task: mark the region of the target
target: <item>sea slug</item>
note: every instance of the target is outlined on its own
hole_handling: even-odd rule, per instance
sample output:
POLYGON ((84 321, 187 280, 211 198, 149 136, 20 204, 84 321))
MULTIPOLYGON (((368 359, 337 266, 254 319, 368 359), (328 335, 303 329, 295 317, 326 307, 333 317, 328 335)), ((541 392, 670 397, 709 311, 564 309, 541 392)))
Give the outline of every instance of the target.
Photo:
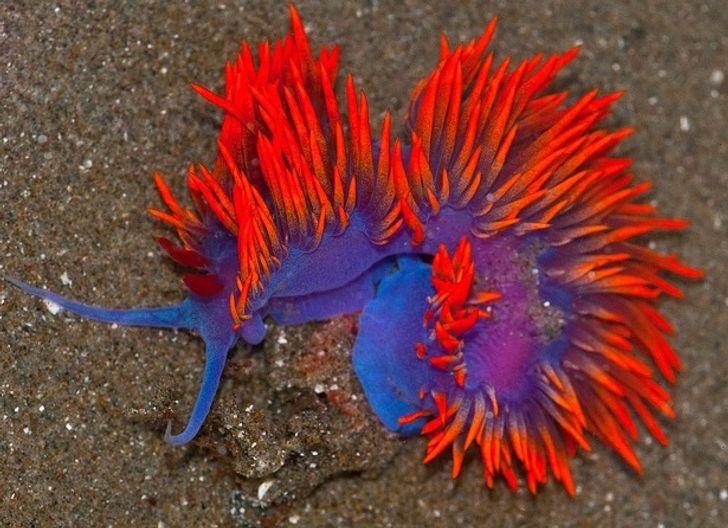
POLYGON ((492 19, 479 39, 454 47, 442 36, 439 65, 414 89, 406 119, 406 142, 392 136, 390 114, 385 114, 379 134, 372 133, 366 96, 357 92, 351 74, 344 79, 346 113, 342 114, 335 93, 339 54, 336 45, 313 56, 296 8, 290 7, 291 31, 283 40, 258 45, 256 54, 245 41, 237 58, 225 66, 225 86, 222 95, 193 84, 198 93, 224 111, 214 166, 190 165, 187 182, 192 208, 181 205, 159 173, 153 177, 166 209, 149 212, 175 229, 179 242, 161 237, 158 242, 171 259, 190 270, 181 276, 189 294, 178 306, 154 308, 108 309, 85 305, 10 278, 12 284, 85 317, 120 324, 181 328, 197 332, 206 343, 206 364, 197 400, 183 432, 165 435, 172 444, 184 444, 196 437, 213 403, 228 352, 239 339, 254 344, 265 338, 264 317, 281 324, 295 324, 363 311, 352 364, 373 408, 385 426, 404 435, 419 433, 430 436, 425 462, 451 447, 455 477, 468 447, 478 445, 488 485, 499 474, 514 488, 518 461, 533 492, 551 473, 573 495, 568 459, 578 448, 589 449, 589 434, 613 448, 639 472, 640 466, 629 442, 638 435, 631 413, 636 413, 660 442, 667 441, 652 413, 673 414, 666 391, 654 380, 649 358, 670 382, 681 363, 664 336, 673 330, 654 305, 660 294, 682 295, 664 274, 699 277, 701 272, 639 244, 635 238, 655 230, 683 228, 686 221, 654 216, 654 207, 638 202, 650 184, 633 182, 628 160, 609 155, 631 129, 608 132, 597 127, 620 93, 599 96, 595 90, 568 104, 568 93, 546 91, 557 73, 577 55, 577 49, 512 64, 508 57, 498 63, 487 49, 497 23, 492 19))

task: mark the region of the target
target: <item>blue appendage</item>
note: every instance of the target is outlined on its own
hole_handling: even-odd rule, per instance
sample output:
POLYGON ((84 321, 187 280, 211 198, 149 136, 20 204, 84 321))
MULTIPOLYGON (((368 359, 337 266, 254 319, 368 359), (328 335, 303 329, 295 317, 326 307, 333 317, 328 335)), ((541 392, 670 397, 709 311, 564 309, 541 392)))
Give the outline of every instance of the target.
POLYGON ((128 309, 111 309, 83 304, 69 299, 47 290, 35 287, 13 278, 6 278, 5 280, 29 294, 48 300, 78 315, 87 318, 109 323, 114 323, 131 326, 141 326, 171 328, 194 328, 188 299, 177 305, 166 307, 136 308, 128 309))
POLYGON ((205 421, 210 410, 218 389, 228 352, 234 343, 232 335, 227 339, 216 341, 206 341, 206 362, 202 382, 195 405, 185 428, 180 434, 171 435, 172 424, 171 419, 168 423, 165 435, 165 440, 174 445, 182 445, 195 438, 205 421))

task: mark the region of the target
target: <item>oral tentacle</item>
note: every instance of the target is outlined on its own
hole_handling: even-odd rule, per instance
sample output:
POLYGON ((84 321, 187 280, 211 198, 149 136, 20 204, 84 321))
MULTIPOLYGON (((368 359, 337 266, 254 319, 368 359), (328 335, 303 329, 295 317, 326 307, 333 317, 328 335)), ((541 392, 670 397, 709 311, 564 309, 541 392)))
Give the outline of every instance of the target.
POLYGON ((172 445, 182 445, 191 441, 199 432, 206 419, 211 408, 220 383, 228 351, 234 343, 234 337, 230 336, 216 340, 206 340, 205 365, 203 376, 198 395, 191 414, 183 431, 177 434, 172 434, 172 424, 171 419, 168 423, 164 439, 172 445))
POLYGON ((119 309, 107 308, 84 304, 44 289, 35 287, 13 278, 5 277, 5 280, 27 293, 51 302, 79 316, 108 323, 114 323, 129 326, 141 326, 167 328, 194 329, 195 325, 190 307, 189 301, 185 300, 176 305, 165 307, 119 309))

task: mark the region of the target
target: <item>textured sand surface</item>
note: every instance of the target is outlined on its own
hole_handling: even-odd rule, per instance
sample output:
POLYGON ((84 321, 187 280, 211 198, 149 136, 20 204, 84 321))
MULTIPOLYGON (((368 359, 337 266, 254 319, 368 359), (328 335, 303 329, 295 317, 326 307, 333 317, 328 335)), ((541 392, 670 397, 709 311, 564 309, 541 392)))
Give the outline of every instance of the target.
MULTIPOLYGON (((164 423, 172 417, 179 426, 193 403, 202 364, 201 343, 191 334, 111 327, 82 320, 67 313, 51 314, 43 304, 0 282, 0 526, 635 526, 728 526, 728 170, 728 13, 723 2, 650 2, 455 2, 383 1, 298 3, 314 44, 342 43, 342 69, 354 71, 358 85, 367 91, 374 119, 388 108, 401 117, 410 89, 436 62, 438 33, 444 29, 453 41, 475 37, 493 14, 502 18, 493 48, 518 58, 583 43, 583 52, 558 82, 576 93, 595 87, 627 90, 611 121, 614 126, 633 125, 639 130, 620 150, 635 159, 637 177, 655 182, 651 196, 667 214, 689 218, 693 227, 680 235, 652 238, 659 250, 679 253, 708 272, 706 281, 686 286, 687 299, 663 304, 678 331, 673 341, 686 365, 673 391, 679 418, 665 425, 672 444, 665 449, 648 440, 637 447, 646 472, 640 479, 604 448, 573 462, 578 493, 574 499, 550 484, 535 499, 523 491, 513 495, 500 484, 491 493, 482 486, 479 462, 469 463, 458 483, 450 481, 447 461, 421 466, 422 442, 390 439, 372 417, 349 370, 348 355, 356 322, 354 318, 284 330, 272 327, 265 345, 254 350, 239 345, 232 357, 213 413, 197 445, 179 450, 163 443, 164 423)), ((199 7, 198 3, 4 1, 0 11, 0 272, 87 301, 113 307, 175 303, 184 292, 173 267, 163 259, 152 237, 167 231, 144 212, 158 201, 149 174, 161 170, 180 194, 186 165, 192 161, 212 162, 220 114, 187 88, 191 80, 219 90, 223 62, 233 57, 243 36, 253 42, 282 35, 288 26, 284 3, 222 1, 199 7)))

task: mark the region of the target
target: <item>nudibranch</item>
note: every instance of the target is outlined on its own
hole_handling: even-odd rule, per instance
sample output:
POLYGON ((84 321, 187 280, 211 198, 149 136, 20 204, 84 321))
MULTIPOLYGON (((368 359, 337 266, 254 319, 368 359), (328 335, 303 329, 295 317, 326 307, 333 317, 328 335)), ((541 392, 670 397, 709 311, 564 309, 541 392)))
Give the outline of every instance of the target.
POLYGON ((206 341, 206 364, 197 400, 183 432, 165 437, 175 445, 195 438, 212 406, 228 352, 239 340, 254 344, 264 339, 266 316, 280 324, 296 324, 363 310, 352 364, 373 408, 385 426, 404 435, 419 434, 430 436, 425 462, 452 448, 454 476, 458 476, 466 449, 478 445, 488 486, 500 474, 514 488, 519 462, 532 492, 550 473, 573 494, 568 458, 579 448, 588 450, 590 434, 613 448, 633 467, 640 468, 630 442, 637 437, 634 412, 661 443, 667 441, 653 413, 672 416, 668 393, 654 380, 648 357, 670 382, 681 364, 665 336, 673 330, 655 306, 660 294, 682 295, 664 274, 699 278, 701 272, 639 244, 636 238, 656 230, 683 228, 685 221, 654 216, 654 207, 638 202, 650 185, 633 182, 628 160, 609 155, 631 129, 608 132, 597 127, 620 93, 598 96, 595 90, 567 105, 567 92, 546 92, 555 75, 578 54, 576 49, 547 57, 540 55, 512 67, 510 57, 498 63, 487 49, 496 26, 493 19, 478 39, 453 48, 442 36, 439 62, 433 73, 415 87, 406 119, 407 142, 392 137, 390 115, 385 113, 379 135, 372 134, 366 96, 357 92, 351 75, 345 76, 345 114, 340 110, 335 93, 339 53, 336 45, 313 55, 297 11, 290 7, 291 32, 278 42, 259 44, 255 55, 246 41, 236 59, 225 66, 225 87, 221 94, 193 84, 199 94, 224 111, 214 166, 191 165, 186 180, 193 208, 181 206, 160 174, 153 177, 166 209, 149 212, 175 229, 180 242, 159 238, 160 247, 177 263, 189 270, 181 276, 189 292, 180 305, 156 308, 108 309, 85 305, 12 279, 14 285, 85 317, 121 324, 191 329, 206 341))
POLYGON ((443 36, 438 67, 414 90, 406 122, 411 143, 404 180, 396 178, 404 219, 419 253, 432 256, 431 264, 410 257, 399 259, 399 271, 383 277, 375 299, 364 307, 353 355, 354 367, 373 408, 386 427, 405 436, 419 433, 428 437, 424 463, 451 449, 453 479, 460 473, 466 450, 477 445, 488 487, 498 475, 515 491, 519 465, 532 492, 552 474, 572 496, 575 491, 568 460, 579 448, 588 452, 590 435, 613 449, 639 473, 642 469, 631 445, 639 436, 634 414, 661 444, 668 442, 654 414, 674 415, 667 392, 654 378, 649 359, 670 383, 681 363, 665 336, 674 330, 655 305, 662 293, 681 298, 682 292, 664 277, 666 273, 689 278, 702 277, 702 272, 640 244, 637 237, 655 231, 685 228, 685 220, 656 217, 653 206, 638 202, 650 183, 634 183, 629 161, 609 154, 632 130, 605 131, 597 126, 621 93, 599 96, 595 90, 566 105, 567 92, 545 92, 557 72, 576 56, 576 49, 544 58, 541 54, 512 67, 510 57, 496 65, 493 54, 485 51, 496 25, 492 20, 479 39, 452 49, 443 36))

